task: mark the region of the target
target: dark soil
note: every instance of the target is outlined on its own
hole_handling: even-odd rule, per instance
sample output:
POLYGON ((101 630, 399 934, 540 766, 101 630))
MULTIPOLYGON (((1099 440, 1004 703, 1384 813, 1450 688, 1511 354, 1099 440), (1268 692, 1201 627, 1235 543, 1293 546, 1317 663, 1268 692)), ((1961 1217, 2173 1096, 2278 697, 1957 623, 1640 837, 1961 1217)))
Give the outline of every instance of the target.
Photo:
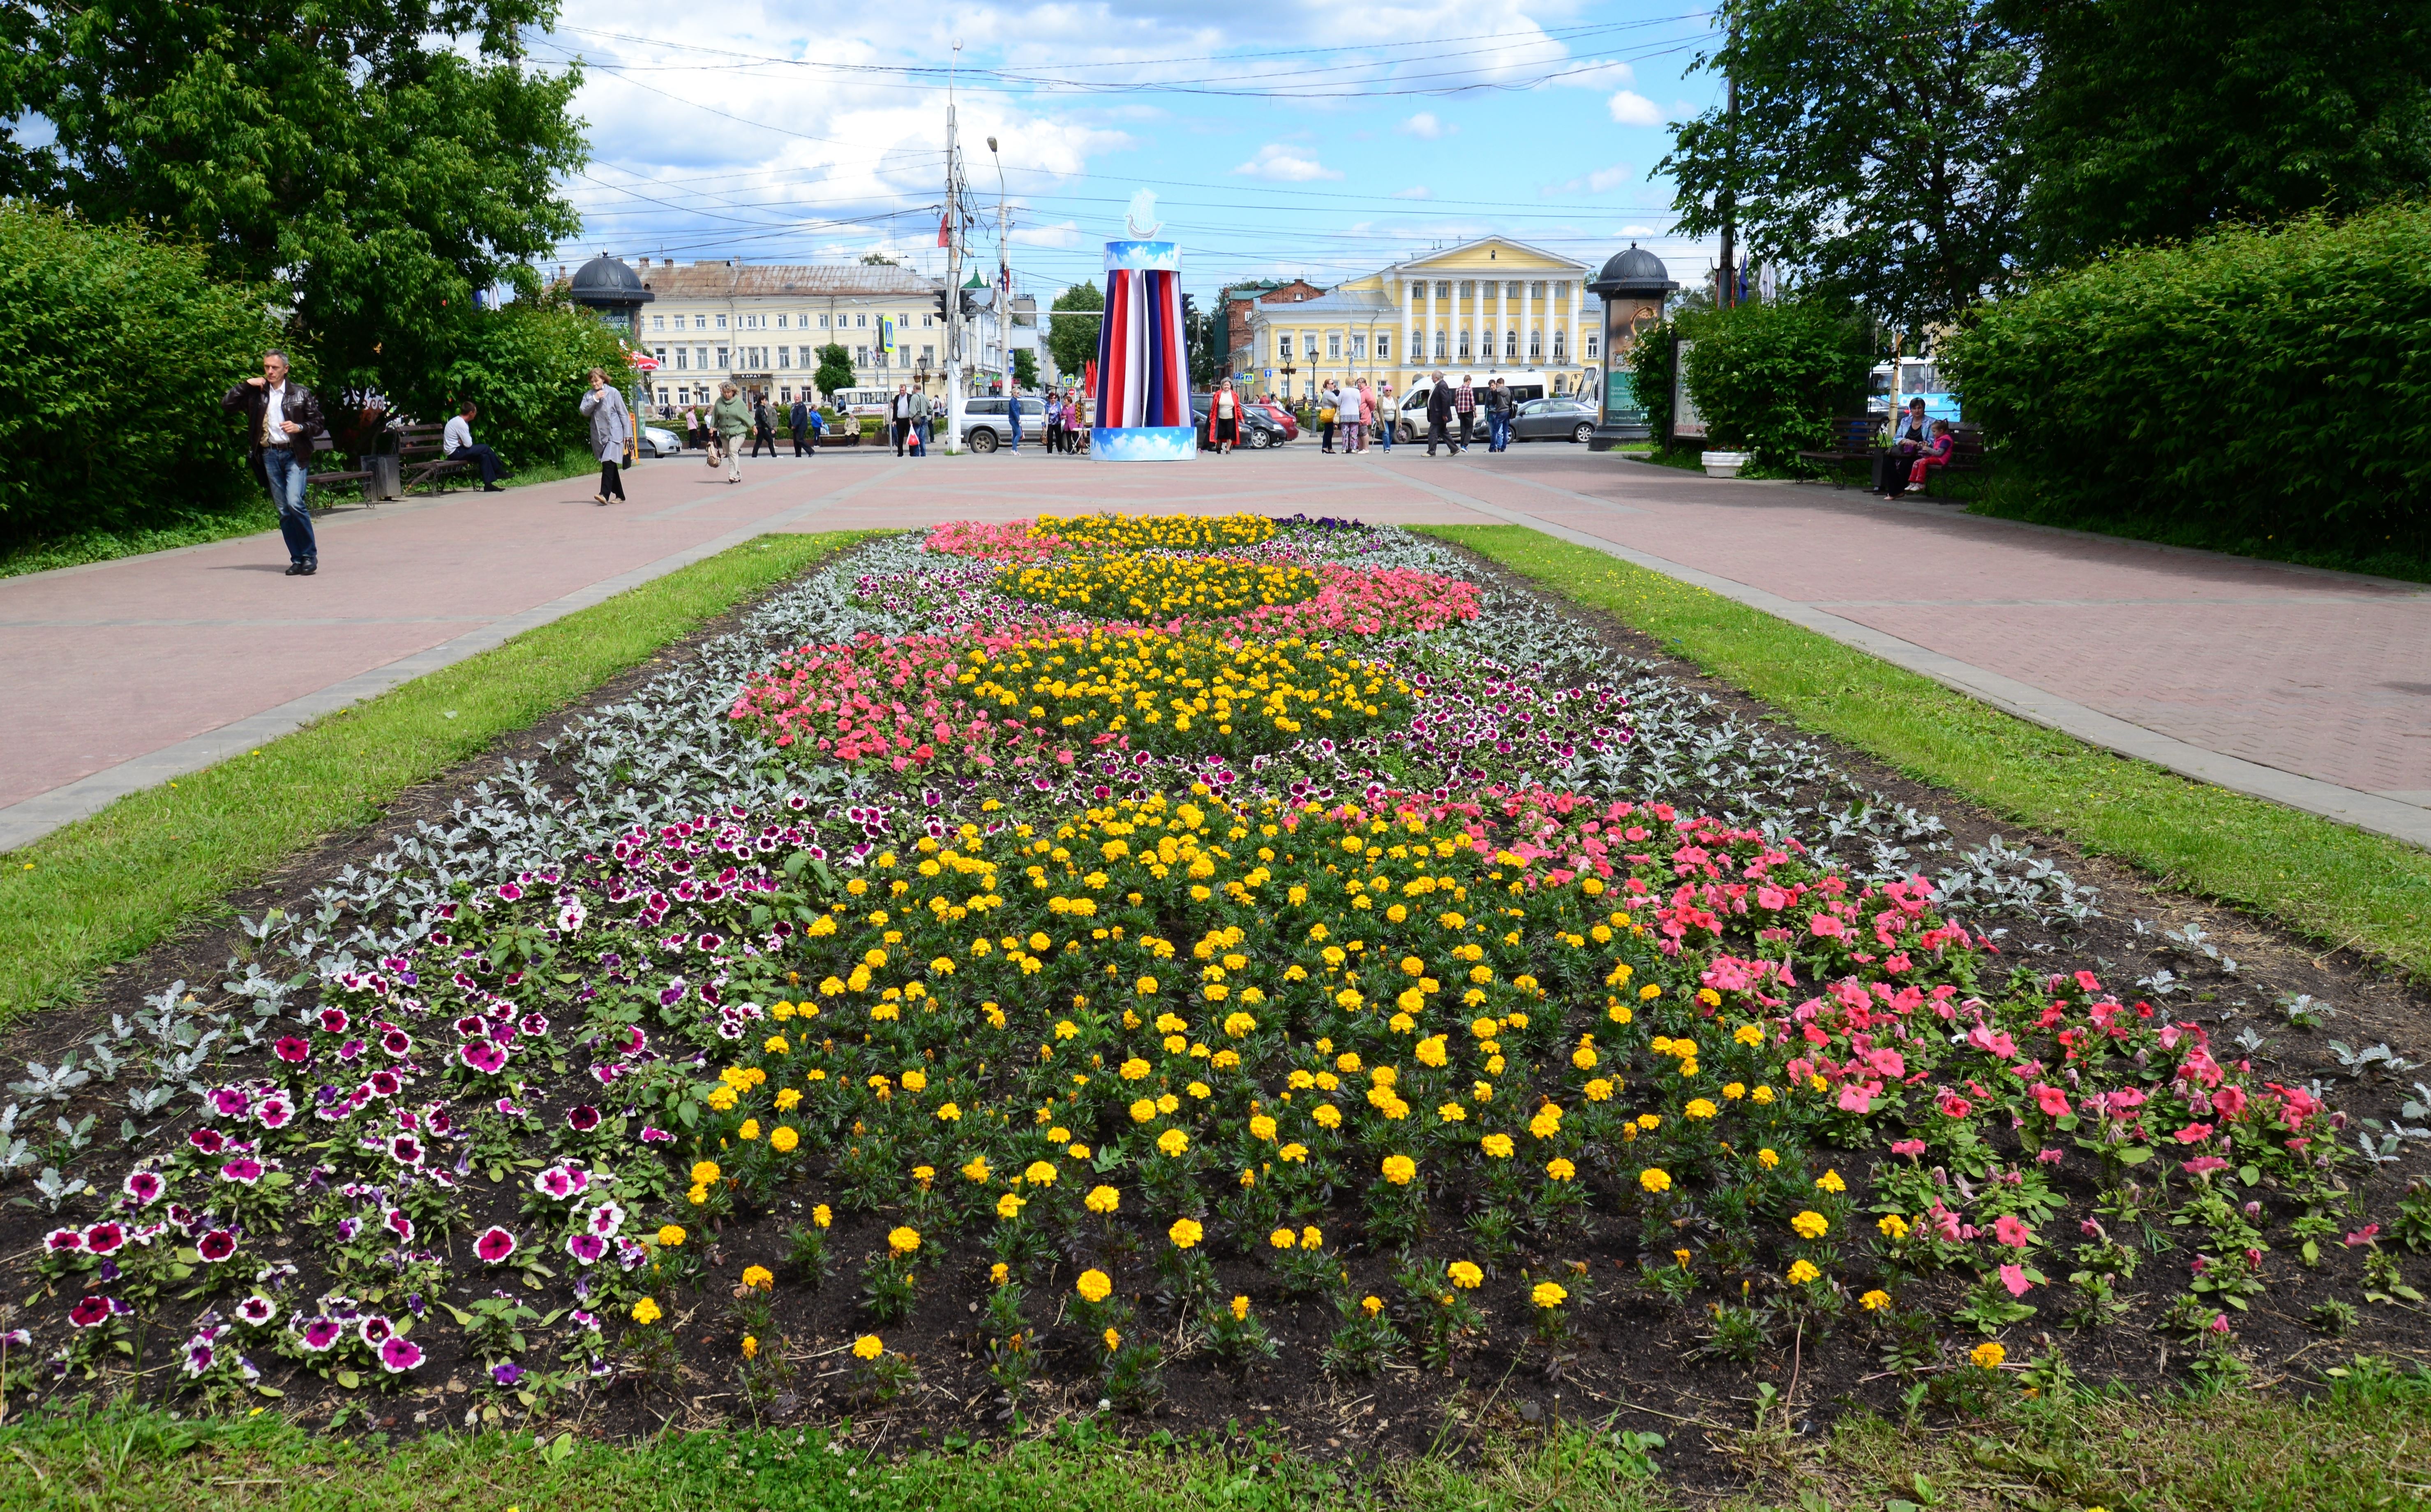
MULTIPOLYGON (((1117 1419, 1136 1431, 1213 1432, 1252 1425, 1316 1458, 1368 1465, 1438 1451, 1457 1454, 1501 1431, 1532 1431, 1559 1419, 1664 1434, 1666 1471, 1683 1490, 1715 1493, 1747 1484, 1752 1467, 1735 1448, 1766 1384, 1783 1393, 1792 1432, 1808 1435, 1854 1407, 1896 1414, 1918 1377, 1885 1370, 1877 1331, 1853 1312, 1833 1324, 1779 1328, 1754 1367, 1700 1357, 1713 1304, 1735 1299, 1710 1283, 1676 1304, 1640 1290, 1635 1224, 1593 1219, 1525 1242, 1510 1270, 1562 1281, 1583 1323, 1554 1349, 1534 1342, 1523 1305, 1487 1309, 1488 1328, 1445 1375, 1397 1359, 1368 1378, 1331 1379, 1317 1366, 1339 1322, 1329 1301, 1281 1297, 1271 1271, 1225 1254, 1215 1256, 1219 1295, 1247 1294, 1281 1348, 1280 1360, 1240 1371, 1199 1351, 1167 1360, 1163 1398, 1148 1411, 1117 1419)), ((1014 1430, 1001 1391, 988 1376, 981 1314, 990 1291, 982 1265, 966 1258, 923 1271, 913 1319, 876 1330, 920 1368, 917 1385, 885 1404, 856 1388, 849 1341, 873 1327, 858 1303, 858 1275, 897 1219, 838 1208, 823 1286, 787 1271, 787 1234, 830 1188, 812 1174, 766 1212, 695 1237, 706 1271, 689 1310, 670 1316, 681 1361, 558 1403, 557 1421, 603 1436, 742 1421, 835 1423, 848 1417, 855 1441, 892 1449, 1014 1430), (748 1264, 776 1269, 775 1322, 763 1355, 791 1367, 756 1411, 741 1393, 731 1298, 748 1264)), ((2291 1085, 2321 1078, 2351 1116, 2392 1119, 2411 1076, 2357 1085, 2341 1074, 2328 1040, 2431 1054, 2431 995, 2355 952, 2323 950, 2266 920, 2156 888, 2149 876, 2016 824, 1823 739, 1839 769, 1888 798, 1940 816, 1963 847, 1999 835, 2055 859, 2100 893, 2104 917, 2064 933, 2012 920, 2003 948, 2057 971, 2087 967, 2121 985, 2163 966, 2189 983, 2169 1009, 2211 1023, 2223 1059, 2238 1028, 2253 1025, 2271 1041, 2256 1065, 2291 1085), (2280 993, 2308 993, 2338 1009, 2328 1029, 2290 1029, 2272 1005, 2280 993), (2158 931, 2193 923, 2240 966, 2233 976, 2198 953, 2169 948, 2158 931)), ((436 820, 510 759, 541 760, 543 740, 736 627, 739 609, 484 756, 402 795, 376 825, 327 837, 267 881, 226 899, 227 912, 109 972, 90 999, 19 1025, 0 1047, 11 1064, 54 1054, 177 978, 208 995, 241 939, 232 917, 301 903, 312 886, 342 866, 369 860, 421 820, 436 820)), ((2431 1308, 2362 1301, 2363 1253, 2329 1240, 2317 1269, 2305 1268, 2282 1227, 2261 1272, 2270 1289, 2235 1323, 2255 1387, 2305 1380, 2358 1352, 2431 1362, 2431 1308), (2354 1332, 2334 1339, 2307 1326, 2314 1306, 2335 1298, 2361 1313, 2354 1332)), ((2007 1335, 2012 1363, 2059 1350, 2081 1377, 2148 1392, 2184 1382, 2190 1350, 2156 1328, 2163 1306, 2182 1288, 2191 1249, 2154 1254, 2123 1291, 2136 1304, 2124 1321, 2091 1332, 2061 1329, 2061 1280, 2035 1293, 2043 1316, 2007 1335)), ((419 1387, 393 1398, 340 1391, 301 1371, 269 1374, 298 1421, 400 1430, 463 1424, 468 1410, 498 1402, 454 1331, 428 1330, 419 1387)), ((1045 1367, 1021 1402, 1021 1428, 1098 1409, 1098 1381, 1077 1327, 1060 1317, 1080 1265, 1067 1261, 1031 1289, 1031 1319, 1044 1329, 1045 1367)), ((1600 615, 1573 610, 1618 656, 1651 661, 1743 718, 1780 720, 1769 708, 1666 656, 1657 642, 1600 615)), ((2354 1220, 2388 1222, 2419 1156, 2362 1181, 2354 1220)), ((0 1209, 0 1254, 24 1261, 48 1222, 25 1208, 0 1209)), ((1390 1256, 1353 1254, 1352 1281, 1399 1307, 1390 1256)), ((1946 1316, 1960 1284, 1948 1278, 1911 1287, 1907 1303, 1946 1316)), ((174 1338, 150 1341, 141 1395, 160 1392, 174 1338)), ((1137 1328, 1181 1338, 1176 1314, 1141 1294, 1137 1328)), ((517 1200, 511 1185, 472 1199, 511 1220, 517 1200)), ((1942 1360, 1958 1361, 1979 1336, 1944 1329, 1942 1360)), ((2431 1264, 2406 1255, 2407 1279, 2431 1285, 2431 1264)), ((1480 559, 1472 570, 1524 589, 1526 583, 1480 559)), ((1355 1200, 1327 1228, 1356 1231, 1355 1200)), ((119 1114, 93 1097, 82 1108, 114 1123, 119 1114)), ((2061 1187, 2079 1200, 2090 1191, 2081 1175, 2061 1187)), ((1127 1294, 1146 1270, 1133 1265, 1119 1278, 1127 1294)))

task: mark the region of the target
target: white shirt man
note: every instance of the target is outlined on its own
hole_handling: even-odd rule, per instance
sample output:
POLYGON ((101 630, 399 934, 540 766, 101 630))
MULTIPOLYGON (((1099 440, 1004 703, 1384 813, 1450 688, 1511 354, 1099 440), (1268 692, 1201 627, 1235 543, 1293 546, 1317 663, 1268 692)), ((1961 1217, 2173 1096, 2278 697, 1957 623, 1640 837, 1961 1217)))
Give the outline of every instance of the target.
POLYGON ((451 460, 472 463, 478 469, 483 484, 483 491, 505 491, 495 483, 503 469, 502 461, 492 448, 474 440, 470 422, 478 413, 478 406, 468 401, 462 406, 459 414, 446 423, 443 432, 442 455, 451 460))

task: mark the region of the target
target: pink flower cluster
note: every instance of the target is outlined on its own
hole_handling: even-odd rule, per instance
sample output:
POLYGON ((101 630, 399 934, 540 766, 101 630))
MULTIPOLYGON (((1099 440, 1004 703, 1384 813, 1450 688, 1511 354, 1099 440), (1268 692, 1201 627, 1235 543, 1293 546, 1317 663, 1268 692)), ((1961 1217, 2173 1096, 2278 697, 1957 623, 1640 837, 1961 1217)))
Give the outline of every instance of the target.
POLYGON ((990 769, 1010 750, 1041 744, 1042 738, 1021 720, 996 720, 964 701, 957 689, 964 656, 977 649, 994 656, 1042 628, 1026 624, 950 637, 919 634, 888 639, 872 632, 846 644, 804 646, 746 681, 729 715, 732 720, 760 722, 779 747, 804 744, 842 761, 881 761, 897 773, 960 756, 990 769))
POLYGON ((957 521, 936 525, 925 541, 925 551, 1000 562, 1033 562, 1045 560, 1063 544, 1059 537, 1031 535, 1033 520, 1026 518, 1001 523, 957 521))
POLYGON ((1309 568, 1319 578, 1319 590, 1311 599, 1286 606, 1263 606, 1230 622, 1247 633, 1281 636, 1375 635, 1386 633, 1430 631, 1477 616, 1481 596, 1474 583, 1401 568, 1375 570, 1325 562, 1309 568))

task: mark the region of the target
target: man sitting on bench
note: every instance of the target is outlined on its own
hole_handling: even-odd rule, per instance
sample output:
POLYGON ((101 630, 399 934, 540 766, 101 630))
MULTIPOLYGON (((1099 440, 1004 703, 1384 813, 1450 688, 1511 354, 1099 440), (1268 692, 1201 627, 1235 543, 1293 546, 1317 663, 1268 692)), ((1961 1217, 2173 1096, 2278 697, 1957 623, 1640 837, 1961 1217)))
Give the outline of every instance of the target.
POLYGON ((470 423, 478 413, 478 405, 467 400, 461 407, 459 416, 447 422, 443 433, 443 453, 449 460, 478 463, 485 492, 506 491, 495 483, 502 471, 502 463, 492 447, 474 443, 470 423))

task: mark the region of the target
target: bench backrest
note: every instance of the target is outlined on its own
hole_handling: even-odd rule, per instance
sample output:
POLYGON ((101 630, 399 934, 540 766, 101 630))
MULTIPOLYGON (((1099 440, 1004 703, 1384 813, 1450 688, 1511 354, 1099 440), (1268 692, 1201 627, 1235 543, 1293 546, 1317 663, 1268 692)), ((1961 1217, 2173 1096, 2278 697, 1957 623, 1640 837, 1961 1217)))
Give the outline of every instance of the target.
POLYGON ((1885 425, 1887 417, 1869 414, 1864 416, 1846 417, 1834 421, 1834 445, 1839 450, 1851 452, 1862 451, 1871 446, 1877 435, 1885 425))
POLYGON ((1955 463, 1963 459, 1970 462, 1980 462, 1985 449, 1982 430, 1972 426, 1962 426, 1953 429, 1951 460, 1955 463))
POLYGON ((399 455, 408 459, 435 457, 442 455, 444 426, 439 424, 409 424, 395 427, 394 433, 397 440, 399 455))

